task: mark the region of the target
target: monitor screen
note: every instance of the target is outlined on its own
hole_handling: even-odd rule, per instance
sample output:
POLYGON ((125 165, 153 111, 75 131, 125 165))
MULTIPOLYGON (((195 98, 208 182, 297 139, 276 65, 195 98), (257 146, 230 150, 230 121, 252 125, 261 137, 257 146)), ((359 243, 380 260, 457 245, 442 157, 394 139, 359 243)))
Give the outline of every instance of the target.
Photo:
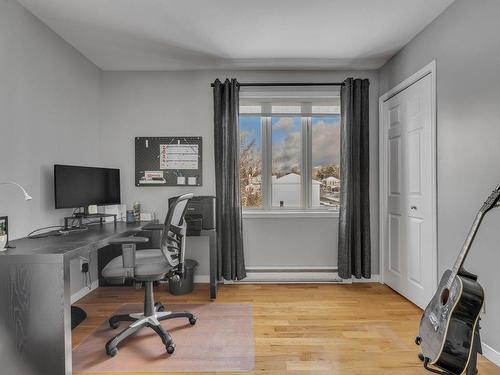
POLYGON ((54 165, 55 208, 74 208, 85 207, 91 205, 100 205, 121 204, 120 189, 120 169, 114 169, 61 165, 54 165))

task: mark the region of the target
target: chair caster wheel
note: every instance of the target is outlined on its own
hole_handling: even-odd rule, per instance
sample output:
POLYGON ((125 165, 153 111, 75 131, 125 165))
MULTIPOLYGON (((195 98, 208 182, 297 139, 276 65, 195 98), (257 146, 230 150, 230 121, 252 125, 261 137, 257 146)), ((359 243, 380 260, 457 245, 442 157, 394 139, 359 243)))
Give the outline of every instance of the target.
POLYGON ((165 311, 165 308, 163 304, 158 302, 154 305, 156 311, 158 312, 162 312, 165 311))
POLYGON ((423 362, 424 362, 424 358, 425 359, 423 354, 421 353, 419 353, 418 356, 419 360, 423 362))
POLYGON ((420 336, 417 336, 415 340, 415 344, 418 345, 420 345, 422 340, 420 336))
POLYGON ((167 353, 169 354, 173 354, 175 350, 175 344, 171 344, 167 346, 166 349, 167 353))
POLYGON ((193 316, 193 317, 189 319, 189 322, 191 325, 195 325, 197 321, 197 318, 193 316))
POLYGON ((120 323, 116 321, 112 320, 109 320, 109 325, 111 329, 117 329, 119 327, 120 323))
POLYGON ((118 352, 118 350, 115 346, 114 348, 108 349, 106 351, 108 356, 111 357, 115 357, 118 352))

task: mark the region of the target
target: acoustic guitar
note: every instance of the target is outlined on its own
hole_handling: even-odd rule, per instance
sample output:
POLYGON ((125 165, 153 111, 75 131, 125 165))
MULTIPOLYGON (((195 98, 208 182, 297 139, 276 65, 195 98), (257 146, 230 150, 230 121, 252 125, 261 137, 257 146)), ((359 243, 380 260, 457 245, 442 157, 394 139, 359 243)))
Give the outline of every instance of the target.
POLYGON ((475 344, 474 335, 484 300, 484 292, 476 277, 463 269, 463 265, 480 224, 485 214, 498 204, 500 196, 500 185, 498 185, 483 204, 476 216, 474 221, 453 268, 444 272, 436 292, 423 314, 420 324, 419 335, 416 339, 416 343, 421 346, 421 353, 420 357, 424 362, 424 367, 430 371, 442 374, 462 374, 467 370, 475 344))

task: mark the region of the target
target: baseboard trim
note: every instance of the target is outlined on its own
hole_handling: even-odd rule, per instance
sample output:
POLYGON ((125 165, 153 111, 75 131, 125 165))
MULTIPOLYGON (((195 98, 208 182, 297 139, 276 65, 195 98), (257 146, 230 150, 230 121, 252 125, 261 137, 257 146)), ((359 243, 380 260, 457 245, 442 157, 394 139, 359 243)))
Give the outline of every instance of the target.
POLYGON ((95 280, 91 283, 90 287, 85 287, 71 295, 71 304, 72 304, 79 300, 94 290, 99 286, 99 280, 95 280))
POLYGON ((209 279, 209 275, 195 275, 194 278, 194 283, 209 283, 210 277, 209 279))
POLYGON ((372 275, 371 278, 367 279, 368 278, 360 278, 362 279, 353 278, 351 279, 353 283, 380 283, 380 275, 376 274, 374 275, 372 275))
POLYGON ((350 280, 341 280, 336 272, 304 272, 306 271, 296 272, 291 271, 283 272, 247 272, 247 278, 238 281, 224 280, 224 284, 298 284, 321 283, 350 284, 350 280))
MULTIPOLYGON (((267 266, 251 266, 247 268, 247 277, 243 280, 235 282, 227 280, 224 281, 225 284, 250 283, 261 283, 265 284, 280 283, 287 283, 291 284, 296 283, 331 283, 340 284, 363 283, 379 283, 381 279, 379 274, 375 274, 369 279, 357 279, 353 278, 344 280, 339 277, 336 266, 275 266, 271 267, 267 266)), ((209 283, 210 279, 209 275, 195 275, 193 283, 209 283)))
POLYGON ((500 367, 500 352, 494 349, 490 346, 484 343, 482 343, 483 355, 484 357, 496 365, 496 366, 500 367))
POLYGON ((343 279, 339 277, 336 267, 326 267, 314 266, 310 267, 296 266, 259 267, 258 267, 247 267, 247 277, 239 281, 233 281, 225 280, 224 284, 310 284, 314 283, 335 284, 367 283, 372 282, 379 282, 380 278, 379 275, 374 275, 369 279, 343 279))

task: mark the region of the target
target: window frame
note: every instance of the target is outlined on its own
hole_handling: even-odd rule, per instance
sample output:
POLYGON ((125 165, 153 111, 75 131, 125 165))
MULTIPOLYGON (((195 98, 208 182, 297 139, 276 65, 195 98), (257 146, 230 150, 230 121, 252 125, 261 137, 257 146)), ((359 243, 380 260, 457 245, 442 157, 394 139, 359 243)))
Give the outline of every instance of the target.
POLYGON ((316 117, 331 117, 340 115, 340 107, 336 113, 312 113, 312 106, 327 102, 332 99, 339 99, 339 94, 337 90, 333 95, 323 95, 319 98, 289 98, 277 95, 273 96, 267 92, 261 98, 253 92, 249 97, 240 99, 240 109, 242 106, 261 105, 260 113, 251 112, 238 114, 240 117, 247 116, 260 116, 261 122, 261 152, 262 174, 261 182, 262 202, 261 207, 243 207, 243 216, 249 218, 265 218, 282 217, 286 218, 303 217, 338 217, 339 212, 338 207, 332 207, 322 206, 312 208, 312 119, 316 117), (300 117, 301 127, 300 165, 301 171, 301 196, 300 207, 277 207, 272 205, 272 117, 300 117), (300 113, 272 113, 272 105, 300 105, 301 109, 300 113))

